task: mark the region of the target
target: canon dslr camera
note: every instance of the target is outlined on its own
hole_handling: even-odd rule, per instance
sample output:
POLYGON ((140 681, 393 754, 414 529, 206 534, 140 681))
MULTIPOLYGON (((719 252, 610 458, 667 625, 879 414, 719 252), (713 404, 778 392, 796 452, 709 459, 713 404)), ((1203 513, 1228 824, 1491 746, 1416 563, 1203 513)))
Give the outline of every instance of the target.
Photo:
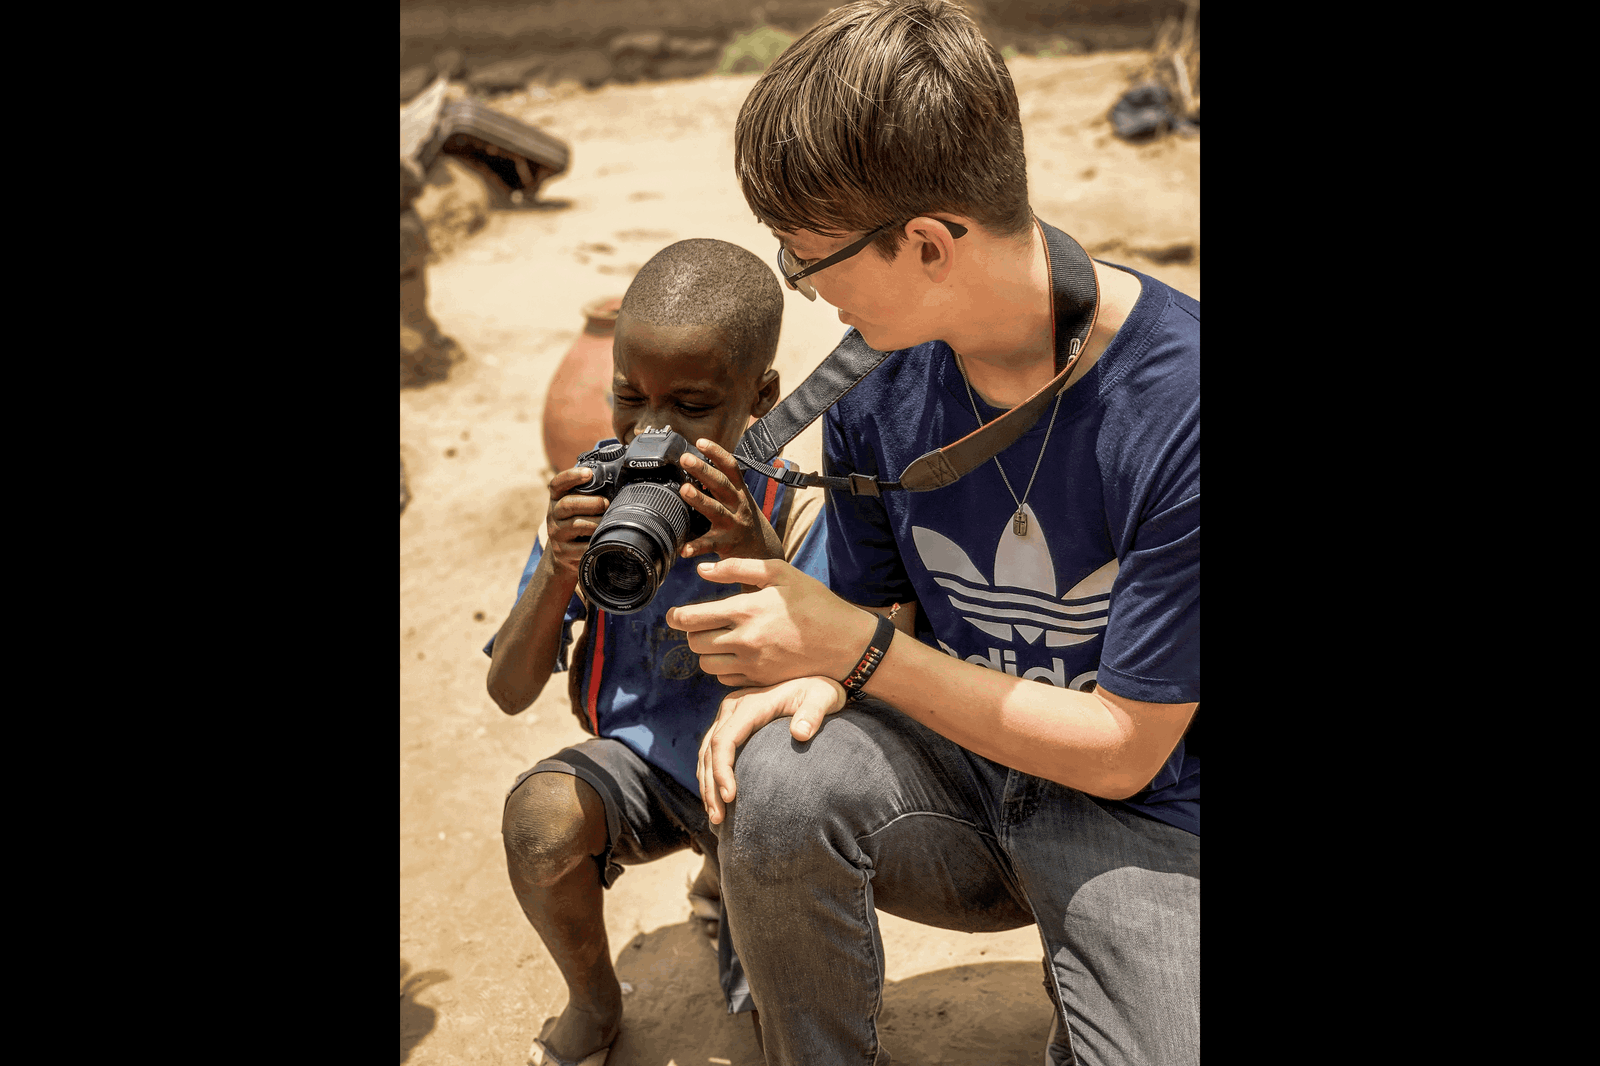
POLYGON ((579 582, 586 599, 615 614, 634 613, 650 603, 684 545, 709 530, 710 521, 687 504, 678 493, 684 481, 699 484, 676 464, 685 453, 705 461, 705 456, 669 427, 658 430, 646 427, 626 448, 614 438, 603 441, 593 450, 579 457, 574 465, 590 468, 594 476, 572 492, 606 497, 610 501, 579 564, 579 582))

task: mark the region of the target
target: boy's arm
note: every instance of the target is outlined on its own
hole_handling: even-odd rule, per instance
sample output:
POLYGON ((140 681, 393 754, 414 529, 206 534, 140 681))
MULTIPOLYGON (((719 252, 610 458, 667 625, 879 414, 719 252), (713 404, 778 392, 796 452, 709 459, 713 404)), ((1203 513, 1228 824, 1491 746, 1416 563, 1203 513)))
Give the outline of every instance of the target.
POLYGON ((527 585, 495 639, 487 681, 488 693, 507 715, 519 714, 537 699, 554 668, 559 650, 566 609, 577 587, 578 563, 608 501, 600 496, 568 495, 572 489, 588 480, 589 470, 579 467, 558 473, 549 485, 551 503, 546 516, 548 548, 543 552, 527 585))
POLYGON ((538 698, 553 671, 560 648, 565 612, 576 587, 576 580, 566 581, 554 572, 551 553, 545 552, 539 560, 528 584, 495 638, 487 681, 488 692, 502 711, 509 715, 520 713, 538 698))

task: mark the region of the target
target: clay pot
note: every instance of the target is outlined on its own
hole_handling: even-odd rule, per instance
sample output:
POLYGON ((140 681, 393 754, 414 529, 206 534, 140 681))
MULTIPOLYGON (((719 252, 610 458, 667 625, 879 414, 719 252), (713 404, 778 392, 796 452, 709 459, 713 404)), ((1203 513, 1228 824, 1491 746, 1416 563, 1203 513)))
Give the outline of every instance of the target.
POLYGON ((578 456, 593 449, 597 442, 613 436, 611 383, 613 374, 612 348, 615 323, 622 300, 621 296, 599 299, 584 306, 586 325, 555 371, 547 395, 541 426, 547 463, 554 472, 570 468, 578 456))

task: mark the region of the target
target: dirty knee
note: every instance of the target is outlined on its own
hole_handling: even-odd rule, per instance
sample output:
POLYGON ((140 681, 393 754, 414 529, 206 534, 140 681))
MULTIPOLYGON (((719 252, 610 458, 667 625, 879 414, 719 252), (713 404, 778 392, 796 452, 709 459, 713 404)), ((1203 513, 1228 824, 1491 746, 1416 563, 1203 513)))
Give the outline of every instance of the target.
POLYGON ((606 845, 606 821, 603 801, 586 782, 572 775, 556 772, 531 774, 508 798, 503 814, 502 831, 511 876, 540 887, 550 887, 591 856, 603 853, 606 845))

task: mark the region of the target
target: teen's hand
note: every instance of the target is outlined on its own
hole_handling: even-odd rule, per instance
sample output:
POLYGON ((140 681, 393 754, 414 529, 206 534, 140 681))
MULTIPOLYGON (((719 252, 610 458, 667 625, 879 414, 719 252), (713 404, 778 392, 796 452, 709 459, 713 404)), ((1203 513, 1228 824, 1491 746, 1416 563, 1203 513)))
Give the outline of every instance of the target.
POLYGON ((808 676, 844 678, 855 666, 877 628, 874 615, 839 598, 820 582, 782 560, 725 559, 699 564, 699 576, 712 582, 741 584, 756 590, 711 602, 673 607, 666 613, 667 624, 688 634, 689 648, 700 656, 701 669, 729 687, 759 687, 808 676))
POLYGON ((686 454, 679 461, 679 466, 702 484, 705 492, 686 482, 680 489, 681 496, 690 506, 710 520, 711 530, 685 545, 680 554, 684 559, 714 551, 721 558, 782 559, 784 555, 782 542, 745 486, 739 466, 731 454, 711 440, 703 438, 696 441, 696 447, 711 460, 710 465, 686 454))
POLYGON ((737 787, 733 766, 739 748, 758 730, 780 716, 791 716, 790 733, 798 742, 810 741, 822 727, 826 716, 844 708, 847 693, 838 682, 826 677, 805 677, 762 688, 745 688, 732 693, 721 702, 716 720, 705 735, 700 746, 697 773, 702 800, 712 825, 722 823, 727 805, 736 799, 737 787))
POLYGON ((593 474, 588 467, 574 467, 556 474, 549 484, 551 502, 547 512, 545 558, 549 559, 554 577, 575 587, 578 579, 578 565, 587 547, 587 541, 597 528, 599 517, 609 504, 604 496, 570 495, 573 489, 586 483, 593 474))

